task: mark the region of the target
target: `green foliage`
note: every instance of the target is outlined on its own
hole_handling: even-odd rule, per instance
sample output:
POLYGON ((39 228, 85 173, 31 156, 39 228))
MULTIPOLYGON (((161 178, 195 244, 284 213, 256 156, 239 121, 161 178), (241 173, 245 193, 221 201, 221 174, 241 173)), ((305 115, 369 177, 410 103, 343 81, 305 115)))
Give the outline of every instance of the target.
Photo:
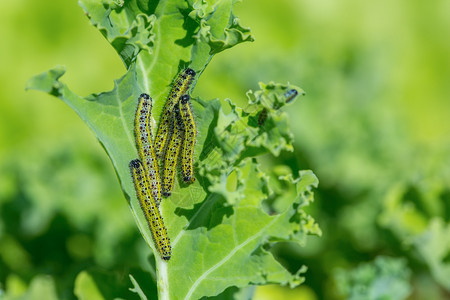
POLYGON ((447 260, 450 252, 450 225, 444 221, 448 218, 449 209, 448 194, 448 183, 442 180, 446 174, 429 174, 426 180, 410 184, 400 183, 392 187, 386 197, 384 204, 382 213, 379 218, 379 223, 384 227, 392 231, 395 236, 399 239, 407 246, 415 250, 420 258, 430 269, 431 273, 442 286, 450 290, 450 262, 447 260))
POLYGON ((24 299, 35 300, 42 299, 57 300, 58 298, 55 284, 53 280, 50 276, 41 275, 35 277, 30 283, 27 291, 25 285, 18 277, 11 276, 6 284, 6 289, 8 290, 8 294, 1 298, 3 299, 8 300, 26 300, 24 299))
POLYGON ((390 300, 400 300, 405 299, 409 296, 411 289, 409 282, 411 273, 404 260, 385 257, 379 257, 369 264, 363 264, 350 271, 339 270, 336 274, 336 281, 341 294, 345 296, 345 299, 354 300, 390 300))
MULTIPOLYGON (((222 105, 218 100, 194 99, 193 110, 197 117, 198 138, 195 151, 197 180, 191 187, 178 181, 171 197, 163 201, 161 207, 172 243, 173 253, 168 264, 155 255, 158 295, 162 299, 197 299, 203 296, 216 296, 230 287, 246 287, 251 284, 277 283, 294 287, 303 282, 304 268, 300 268, 293 274, 275 259, 269 249, 277 242, 293 242, 303 245, 308 234, 321 234, 318 225, 302 210, 313 201, 312 188, 317 187, 318 181, 312 171, 301 171, 296 179, 290 172, 278 177, 265 174, 255 157, 268 152, 278 156, 282 150, 292 151, 292 137, 286 115, 281 109, 285 104, 285 93, 292 88, 302 90, 294 85, 260 84, 261 90, 248 93, 248 106, 243 109, 228 101, 222 105), (276 202, 282 202, 285 207, 274 209, 276 202), (276 191, 280 185, 284 191, 276 191)), ((44 91, 61 99, 72 108, 91 129, 110 157, 139 228, 147 243, 155 252, 150 232, 136 198, 128 167, 129 161, 137 157, 133 134, 133 121, 138 95, 144 92, 149 93, 155 101, 153 117, 157 123, 172 80, 181 68, 189 66, 201 74, 213 55, 244 41, 252 40, 249 30, 241 26, 232 12, 234 1, 217 1, 207 3, 203 1, 163 1, 155 3, 146 1, 108 2, 82 0, 81 4, 92 23, 106 38, 121 57, 127 68, 126 74, 116 82, 112 91, 80 97, 59 80, 66 73, 62 66, 36 76, 27 83, 27 88, 44 91)), ((81 299, 108 299, 119 294, 104 288, 109 279, 82 271, 76 278, 74 293, 81 299)), ((132 290, 142 299, 149 296, 141 289, 149 283, 130 276, 134 286, 132 290)))
MULTIPOLYGON (((264 211, 281 213, 293 203, 288 182, 277 177, 311 168, 321 181, 314 194, 315 203, 304 209, 318 220, 324 233, 320 238, 310 237, 305 248, 293 243, 277 243, 269 250, 293 274, 307 264, 306 281, 295 289, 279 285, 253 286, 242 289, 230 287, 214 299, 339 299, 334 278, 336 268, 352 270, 382 254, 405 259, 410 270, 411 300, 431 299, 438 300, 448 299, 450 171, 449 73, 450 57, 450 10, 448 1, 368 1, 350 0, 335 1, 245 0, 232 8, 257 38, 255 43, 244 43, 213 57, 192 91, 196 108, 204 100, 231 98, 236 107, 235 114, 226 101, 220 101, 224 124, 241 115, 240 107, 247 111, 248 98, 243 96, 248 89, 259 90, 258 81, 293 82, 307 88, 308 97, 280 110, 288 114, 294 140, 286 139, 296 152, 282 151, 278 157, 269 154, 258 157, 259 169, 268 175, 274 197, 262 202, 264 211)), ((127 299, 140 299, 139 290, 150 299, 157 299, 155 262, 129 211, 111 162, 90 130, 65 103, 53 99, 44 93, 23 90, 27 78, 58 63, 64 63, 68 71, 62 78, 78 96, 112 90, 114 79, 122 77, 126 70, 120 56, 130 66, 136 51, 157 51, 158 23, 149 13, 135 19, 123 19, 121 29, 134 26, 132 31, 120 30, 112 37, 120 55, 83 14, 76 1, 23 1, 4 1, 0 12, 1 60, 0 120, 0 297, 29 298, 38 285, 51 292, 36 298, 74 299, 95 287, 105 297, 115 296, 127 299), (135 31, 143 42, 131 41, 135 31)), ((199 13, 183 19, 200 29, 201 18, 214 12, 214 2, 199 1, 188 6, 199 13)), ((227 186, 215 184, 215 190, 235 191, 237 172, 232 172, 227 186)), ((251 131, 260 114, 251 110, 253 116, 246 119, 250 127, 236 125, 233 129, 251 131)), ((213 138, 208 146, 221 155, 224 139, 213 138)), ((193 33, 194 39, 207 39, 210 24, 203 24, 203 29, 193 33)), ((228 131, 229 145, 243 158, 242 146, 229 138, 238 138, 228 131)), ((154 10, 158 1, 128 1, 154 10)), ((118 13, 120 2, 102 1, 103 5, 118 13)), ((166 78, 190 64, 183 60, 166 78)), ((244 155, 255 155, 268 150, 260 148, 244 155)), ((200 171, 201 160, 197 159, 196 174, 200 171)), ((217 136, 211 126, 207 136, 217 136)), ((170 79, 164 79, 163 84, 170 85, 170 79)), ((227 40, 214 34, 219 41, 227 40)))

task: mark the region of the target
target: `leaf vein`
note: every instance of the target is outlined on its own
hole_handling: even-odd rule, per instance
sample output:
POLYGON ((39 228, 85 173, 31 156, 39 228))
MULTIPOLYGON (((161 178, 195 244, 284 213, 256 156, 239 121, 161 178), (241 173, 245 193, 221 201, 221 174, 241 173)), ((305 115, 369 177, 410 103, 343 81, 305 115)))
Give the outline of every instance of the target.
POLYGON ((244 247, 258 237, 279 218, 275 217, 272 221, 260 230, 259 233, 252 236, 236 247, 226 256, 224 258, 209 269, 204 272, 194 283, 188 292, 185 298, 183 299, 187 300, 190 299, 195 290, 198 286, 207 276, 220 267, 227 261, 238 251, 244 247))
POLYGON ((131 137, 130 132, 130 131, 126 122, 125 123, 125 119, 123 111, 123 106, 121 101, 120 100, 119 93, 117 92, 115 97, 118 104, 119 112, 121 121, 123 125, 124 130, 128 138, 129 143, 133 146, 134 146, 134 138, 131 137))

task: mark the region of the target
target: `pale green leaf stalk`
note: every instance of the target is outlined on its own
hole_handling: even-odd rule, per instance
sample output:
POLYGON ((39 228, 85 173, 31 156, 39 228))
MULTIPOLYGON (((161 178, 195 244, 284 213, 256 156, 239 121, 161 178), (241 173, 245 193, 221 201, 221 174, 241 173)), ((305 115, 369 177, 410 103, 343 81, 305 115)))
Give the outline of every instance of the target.
MULTIPOLYGON (((319 182, 311 171, 303 171, 296 175, 274 172, 264 174, 256 157, 266 152, 278 157, 281 151, 293 151, 292 136, 283 106, 287 104, 284 94, 293 87, 302 95, 302 89, 291 85, 260 84, 260 90, 247 93, 248 105, 244 108, 237 107, 232 101, 192 99, 192 109, 195 114, 198 132, 195 150, 195 184, 187 185, 178 179, 171 197, 163 200, 160 208, 172 243, 172 258, 167 262, 161 260, 154 247, 150 232, 136 197, 128 166, 130 161, 138 157, 133 134, 133 122, 138 96, 145 91, 154 99, 153 116, 157 124, 173 79, 181 69, 189 67, 197 72, 197 79, 214 55, 239 43, 253 40, 249 29, 242 27, 233 13, 234 0, 207 1, 201 0, 141 0, 117 1, 81 0, 80 4, 89 18, 116 50, 127 68, 126 74, 116 82, 113 91, 81 97, 72 92, 59 78, 66 72, 62 66, 32 77, 26 88, 44 91, 59 98, 69 105, 91 129, 109 156, 117 173, 124 194, 144 238, 155 254, 158 299, 198 299, 205 296, 217 296, 231 287, 249 296, 247 286, 274 283, 294 287, 303 282, 304 267, 292 274, 276 260, 269 249, 276 242, 287 241, 304 245, 307 234, 321 234, 315 221, 302 210, 313 200, 313 189, 319 182)), ((131 278, 134 292, 142 299, 151 299, 151 295, 145 295, 140 287, 148 284, 131 278)), ((83 285, 78 285, 77 294, 83 294, 83 285)))

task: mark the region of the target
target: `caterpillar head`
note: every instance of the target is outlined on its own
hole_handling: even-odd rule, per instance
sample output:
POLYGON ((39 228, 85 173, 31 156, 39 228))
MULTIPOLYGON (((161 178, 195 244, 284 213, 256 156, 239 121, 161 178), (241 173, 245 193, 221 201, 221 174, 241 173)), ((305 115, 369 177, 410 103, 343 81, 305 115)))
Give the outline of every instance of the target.
POLYGON ((190 99, 190 96, 188 95, 182 95, 180 98, 180 100, 182 104, 186 104, 190 99))

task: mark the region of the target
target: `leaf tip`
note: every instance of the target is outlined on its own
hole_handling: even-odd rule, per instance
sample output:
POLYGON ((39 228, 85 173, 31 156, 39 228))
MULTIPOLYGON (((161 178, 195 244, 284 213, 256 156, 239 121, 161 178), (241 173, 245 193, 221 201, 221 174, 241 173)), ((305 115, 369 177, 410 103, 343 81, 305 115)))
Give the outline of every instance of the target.
POLYGON ((37 90, 46 92, 51 94, 56 95, 60 86, 59 79, 61 77, 65 74, 66 71, 65 66, 59 65, 49 70, 44 72, 43 72, 34 76, 28 80, 25 86, 25 90, 37 90))

